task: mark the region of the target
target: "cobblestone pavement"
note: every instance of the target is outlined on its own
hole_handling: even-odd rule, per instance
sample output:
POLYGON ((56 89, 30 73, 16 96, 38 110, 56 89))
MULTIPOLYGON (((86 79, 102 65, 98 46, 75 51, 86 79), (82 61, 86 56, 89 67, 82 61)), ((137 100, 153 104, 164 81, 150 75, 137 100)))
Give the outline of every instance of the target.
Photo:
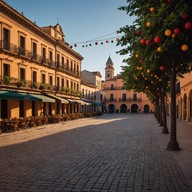
POLYGON ((170 135, 161 135, 161 129, 152 114, 104 114, 106 115, 90 118, 80 119, 63 123, 38 127, 17 132, 0 135, 0 192, 42 192, 82 192, 145 192, 149 191, 156 192, 191 192, 192 188, 190 187, 188 177, 192 177, 192 172, 187 174, 186 170, 190 163, 183 160, 190 158, 189 154, 192 150, 192 145, 189 145, 190 142, 182 142, 183 149, 179 152, 172 152, 165 150, 170 135), (183 161, 183 165, 179 161, 183 161))

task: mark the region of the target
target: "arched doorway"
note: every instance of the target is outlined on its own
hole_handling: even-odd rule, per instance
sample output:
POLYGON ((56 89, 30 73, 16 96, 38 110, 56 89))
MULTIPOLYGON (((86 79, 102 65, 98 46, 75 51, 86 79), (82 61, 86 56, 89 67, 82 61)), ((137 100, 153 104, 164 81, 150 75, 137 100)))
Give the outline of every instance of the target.
POLYGON ((192 121, 192 90, 190 90, 189 97, 189 109, 190 121, 192 121))
POLYGON ((149 113, 149 105, 145 104, 147 105, 144 105, 144 113, 149 113))
POLYGON ((115 105, 113 104, 109 104, 108 109, 109 114, 110 113, 114 113, 115 111, 115 105))
POLYGON ((183 120, 186 120, 187 110, 187 96, 188 95, 184 94, 183 101, 183 120))
POLYGON ((182 98, 180 98, 180 114, 179 115, 181 121, 182 118, 183 111, 182 106, 183 108, 182 98))
POLYGON ((137 113, 138 111, 138 105, 136 104, 132 104, 131 107, 131 113, 137 113))
POLYGON ((120 112, 123 113, 127 113, 127 105, 126 104, 122 104, 120 107, 120 112))

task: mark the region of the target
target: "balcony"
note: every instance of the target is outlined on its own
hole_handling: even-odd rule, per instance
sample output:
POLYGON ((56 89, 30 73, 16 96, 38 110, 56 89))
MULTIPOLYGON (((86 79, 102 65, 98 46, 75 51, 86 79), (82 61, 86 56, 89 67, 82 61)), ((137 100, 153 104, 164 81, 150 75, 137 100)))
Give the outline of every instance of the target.
POLYGON ((105 87, 104 89, 105 91, 112 90, 125 90, 125 87, 121 86, 122 87, 112 87, 114 88, 110 87, 105 87))
POLYGON ((123 102, 121 103, 126 102, 131 102, 136 101, 137 102, 141 102, 141 98, 128 98, 124 99, 120 98, 118 99, 114 99, 106 98, 105 101, 108 102, 123 102))
POLYGON ((57 69, 56 68, 62 72, 64 72, 75 77, 80 78, 80 72, 73 69, 67 68, 67 64, 66 64, 63 66, 61 66, 61 64, 43 56, 37 54, 28 50, 24 49, 23 47, 19 47, 15 45, 5 41, 0 41, 0 52, 5 52, 6 54, 10 54, 21 58, 24 59, 32 61, 38 64, 40 64, 51 67, 55 69, 57 69))
POLYGON ((42 92, 42 91, 47 92, 51 92, 55 93, 56 92, 61 94, 65 94, 75 96, 81 96, 81 92, 80 91, 65 87, 57 86, 49 84, 39 82, 35 82, 27 80, 21 80, 13 77, 7 76, 0 76, 0 88, 11 89, 17 89, 29 91, 42 92))

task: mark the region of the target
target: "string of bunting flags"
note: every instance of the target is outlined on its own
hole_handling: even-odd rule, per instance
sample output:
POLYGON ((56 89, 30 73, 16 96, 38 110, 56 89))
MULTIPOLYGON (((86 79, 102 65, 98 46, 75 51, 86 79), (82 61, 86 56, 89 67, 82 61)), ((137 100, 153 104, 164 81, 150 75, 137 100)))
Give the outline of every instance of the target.
POLYGON ((84 47, 89 47, 93 45, 100 45, 98 44, 103 45, 104 43, 106 44, 110 43, 119 42, 120 40, 120 36, 115 36, 108 38, 103 38, 109 36, 116 33, 117 32, 115 32, 99 37, 89 40, 80 42, 72 43, 70 44, 70 48, 77 47, 80 45, 82 46, 80 47, 86 48, 84 47))

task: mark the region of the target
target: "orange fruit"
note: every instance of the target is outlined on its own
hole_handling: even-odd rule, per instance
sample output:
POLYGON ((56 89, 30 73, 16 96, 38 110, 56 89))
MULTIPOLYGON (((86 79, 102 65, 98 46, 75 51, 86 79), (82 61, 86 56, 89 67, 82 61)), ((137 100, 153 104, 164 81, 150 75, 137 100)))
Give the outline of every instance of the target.
POLYGON ((150 10, 150 12, 154 12, 155 8, 154 10, 154 7, 151 7, 150 10))
POLYGON ((147 22, 146 25, 147 27, 151 27, 151 22, 147 22))
POLYGON ((183 44, 181 47, 181 48, 183 51, 187 51, 188 49, 188 45, 187 44, 183 44))
POLYGON ((165 35, 168 36, 170 36, 172 33, 172 31, 168 29, 165 31, 165 35))

